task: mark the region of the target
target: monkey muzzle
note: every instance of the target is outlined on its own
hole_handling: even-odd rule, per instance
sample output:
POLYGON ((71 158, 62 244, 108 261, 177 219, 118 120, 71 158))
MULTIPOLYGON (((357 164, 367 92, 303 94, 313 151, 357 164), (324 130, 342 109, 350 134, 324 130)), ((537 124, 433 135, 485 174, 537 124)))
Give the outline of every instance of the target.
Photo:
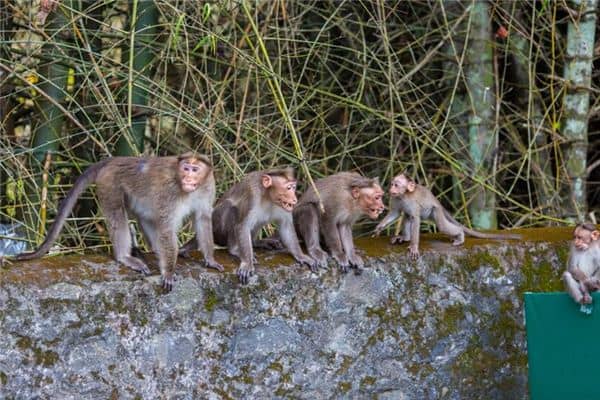
POLYGON ((383 213, 384 209, 384 208, 379 207, 377 208, 370 208, 367 215, 372 219, 376 219, 383 213))
POLYGON ((190 193, 194 191, 198 188, 198 184, 196 180, 191 180, 193 179, 188 180, 184 179, 181 182, 181 187, 184 192, 189 193, 190 193))
POLYGON ((280 198, 278 201, 278 205, 285 210, 289 212, 291 212, 294 208, 297 202, 297 200, 287 200, 283 198, 280 198))

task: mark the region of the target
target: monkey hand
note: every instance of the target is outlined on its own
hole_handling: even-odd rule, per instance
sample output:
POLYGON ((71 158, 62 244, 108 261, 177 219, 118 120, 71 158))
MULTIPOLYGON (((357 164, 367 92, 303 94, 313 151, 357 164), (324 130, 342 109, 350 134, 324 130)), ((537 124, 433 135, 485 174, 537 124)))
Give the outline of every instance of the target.
POLYGON ((419 258, 420 254, 417 246, 410 245, 409 248, 409 254, 411 258, 411 259, 415 260, 419 258))
POLYGON ((174 278, 172 274, 173 273, 165 273, 162 277, 162 285, 161 283, 162 288, 168 292, 172 291, 173 286, 174 282, 174 278))
POLYGON ((304 254, 301 254, 296 257, 296 260, 301 264, 306 265, 310 268, 311 272, 315 272, 314 273, 318 272, 319 264, 318 262, 311 257, 304 254))
POLYGON ((575 267, 570 271, 574 279, 580 282, 583 282, 588 280, 588 278, 586 274, 578 267, 575 267))
POLYGON ((341 254, 339 255, 333 254, 333 258, 335 259, 339 266, 341 272, 345 274, 351 266, 351 264, 348 258, 345 254, 341 254))
POLYGON ((361 275, 364 266, 364 262, 362 258, 358 255, 354 254, 352 258, 349 260, 351 266, 354 270, 354 274, 357 275, 361 275))
POLYGON ((321 249, 319 248, 313 248, 308 251, 311 257, 316 261, 318 268, 327 269, 325 270, 329 269, 328 260, 328 254, 321 249))
POLYGON ((582 291, 585 292, 587 291, 590 292, 596 291, 600 289, 600 279, 596 277, 587 278, 587 277, 580 281, 580 286, 582 291))
POLYGON ((213 259, 211 260, 206 260, 205 263, 206 267, 211 269, 215 269, 220 272, 222 272, 224 271, 224 267, 213 259))
POLYGON ((378 225, 377 225, 372 234, 371 237, 376 237, 380 235, 383 229, 378 225))
POLYGON ((241 284, 247 284, 250 276, 254 275, 254 267, 252 263, 249 264, 245 262, 242 262, 239 267, 237 271, 237 275, 239 280, 241 284))

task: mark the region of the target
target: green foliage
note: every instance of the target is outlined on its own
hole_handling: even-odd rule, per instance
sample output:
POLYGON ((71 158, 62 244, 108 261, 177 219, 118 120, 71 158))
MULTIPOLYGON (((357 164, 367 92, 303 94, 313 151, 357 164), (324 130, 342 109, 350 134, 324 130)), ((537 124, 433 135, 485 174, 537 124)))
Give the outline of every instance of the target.
MULTIPOLYGON (((458 220, 470 226, 469 212, 482 190, 493 194, 496 202, 483 210, 497 213, 498 226, 534 226, 562 222, 559 186, 570 177, 561 169, 565 145, 559 135, 564 81, 560 81, 568 22, 573 21, 560 2, 491 2, 488 11, 490 27, 505 27, 509 35, 484 38, 483 48, 493 51, 494 80, 479 78, 485 86, 472 93, 466 83, 466 51, 475 39, 467 34, 472 18, 466 2, 386 2, 219 1, 199 3, 156 0, 157 19, 144 29, 128 19, 143 14, 145 6, 133 12, 134 2, 60 2, 43 27, 37 23, 30 2, 14 2, 0 14, 0 173, 1 183, 10 182, 9 191, 0 190, 0 220, 25 222, 30 241, 39 241, 40 208, 45 205, 50 219, 76 176, 92 162, 119 153, 120 143, 137 148, 144 154, 163 155, 193 150, 209 155, 215 163, 219 194, 250 170, 285 165, 297 167, 303 191, 312 179, 345 169, 379 177, 385 187, 395 172, 406 171, 431 187, 458 220), (476 149, 492 156, 492 168, 483 168, 467 158, 474 145, 456 134, 481 116, 472 114, 482 95, 495 107, 488 121, 494 140, 476 149), (32 137, 49 118, 60 126, 55 144, 61 157, 51 159, 46 197, 41 196, 43 168, 29 164, 32 137), (69 71, 72 83, 58 84, 49 70, 50 66, 69 71), (512 44, 519 37, 530 47, 520 47, 518 60, 512 44), (41 103, 50 103, 53 114, 42 113, 41 103), (132 62, 143 52, 146 61, 134 66, 132 62), (32 189, 15 191, 15 182, 32 189), (131 142, 134 128, 142 141, 131 142)), ((75 224, 68 223, 61 242, 78 249, 91 239, 98 242, 99 213, 78 211, 75 224)), ((597 103, 598 76, 591 76, 590 104, 597 103)), ((587 184, 588 199, 598 198, 598 184, 587 184)), ((590 129, 589 148, 598 144, 598 136, 590 129)), ((600 114, 590 113, 592 128, 600 114)), ((107 238, 101 234, 101 247, 107 238)))

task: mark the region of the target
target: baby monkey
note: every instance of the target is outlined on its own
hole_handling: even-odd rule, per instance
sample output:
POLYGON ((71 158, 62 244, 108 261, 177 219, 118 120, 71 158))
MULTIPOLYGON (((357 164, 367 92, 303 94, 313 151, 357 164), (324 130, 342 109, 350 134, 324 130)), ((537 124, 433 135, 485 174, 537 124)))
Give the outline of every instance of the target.
POLYGON ((496 234, 479 232, 466 227, 455 220, 427 187, 417 184, 403 173, 394 177, 389 188, 389 193, 391 197, 391 206, 389 212, 375 229, 375 235, 379 235, 384 228, 398 218, 401 212, 406 213, 402 234, 391 238, 391 243, 395 244, 410 241, 409 250, 410 256, 415 259, 419 257, 419 240, 421 219, 433 219, 439 231, 454 238, 452 245, 458 246, 464 243, 465 234, 478 238, 499 239, 520 239, 521 235, 511 234, 496 234))
POLYGON ((589 293, 600 289, 600 240, 600 233, 592 223, 581 223, 575 226, 567 265, 567 269, 562 276, 566 289, 570 295, 577 303, 584 304, 589 304, 593 301, 589 293))

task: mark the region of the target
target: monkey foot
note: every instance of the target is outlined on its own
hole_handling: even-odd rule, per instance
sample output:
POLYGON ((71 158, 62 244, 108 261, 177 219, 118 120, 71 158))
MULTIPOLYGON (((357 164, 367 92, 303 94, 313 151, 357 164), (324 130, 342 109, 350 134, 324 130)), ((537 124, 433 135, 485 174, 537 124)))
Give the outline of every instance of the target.
POLYGON ((593 310, 593 306, 590 304, 581 304, 580 309, 581 312, 587 314, 587 315, 591 314, 593 310))
POLYGON ((206 267, 212 269, 216 269, 217 271, 222 272, 224 271, 224 267, 222 265, 215 261, 210 261, 212 262, 206 261, 206 264, 205 262, 206 267))
POLYGON ((163 276, 162 279, 162 285, 161 283, 162 288, 168 292, 172 291, 173 288, 174 280, 173 276, 167 276, 169 277, 163 276))
POLYGON ((151 272, 148 266, 141 260, 135 257, 131 256, 126 256, 118 261, 129 268, 137 272, 143 273, 145 275, 150 275, 151 272))
POLYGON ((254 269, 252 268, 244 267, 240 266, 237 271, 237 275, 239 280, 241 284, 247 284, 249 280, 249 279, 254 273, 254 269))
POLYGON ((316 273, 318 273, 319 268, 319 264, 318 263, 313 261, 314 262, 303 262, 300 264, 306 264, 310 268, 311 272, 316 273))

